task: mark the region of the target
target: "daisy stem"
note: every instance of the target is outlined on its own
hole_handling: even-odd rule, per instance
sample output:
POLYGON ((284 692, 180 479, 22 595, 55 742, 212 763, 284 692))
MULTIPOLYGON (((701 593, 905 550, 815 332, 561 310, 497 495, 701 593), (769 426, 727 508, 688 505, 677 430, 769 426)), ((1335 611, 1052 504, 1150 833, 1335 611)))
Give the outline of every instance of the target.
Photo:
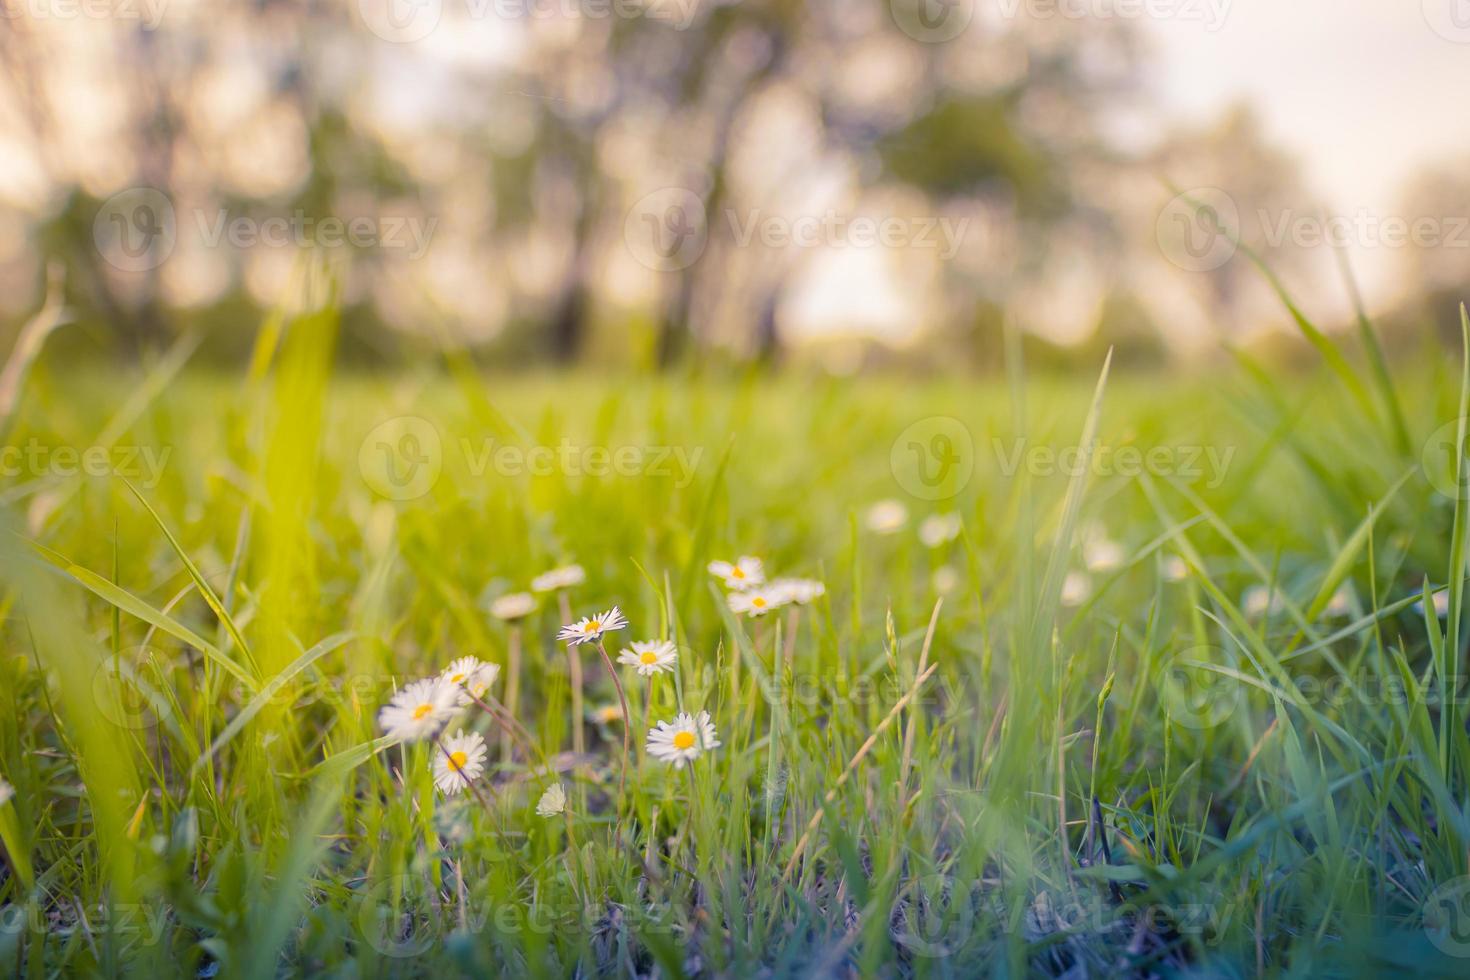
POLYGON ((597 648, 602 657, 618 693, 623 714, 623 750, 622 769, 620 775, 618 810, 620 819, 626 784, 626 779, 630 749, 630 726, 627 721, 632 718, 624 688, 606 651, 600 636, 597 641, 597 648))
MULTIPOLYGON (((651 728, 652 703, 653 695, 654 677, 651 673, 647 678, 647 685, 645 691, 645 720, 643 732, 651 728)), ((644 770, 647 752, 640 748, 639 757, 639 778, 641 783, 644 777, 644 770)), ((625 729, 629 726, 625 723, 625 729)))
MULTIPOLYGON (((502 730, 503 734, 515 739, 527 749, 528 755, 535 754, 543 766, 543 777, 550 776, 551 764, 542 751, 519 725, 505 707, 486 694, 490 703, 466 691, 471 700, 490 716, 502 730)), ((542 790, 546 788, 545 779, 539 780, 542 790)))
MULTIPOLYGON (((508 716, 513 718, 519 706, 519 701, 521 646, 521 630, 519 624, 512 624, 509 630, 507 660, 506 706, 508 716)), ((500 742, 500 751, 502 759, 511 759, 511 733, 508 728, 503 730, 500 742)))
MULTIPOLYGON (((585 744, 583 730, 583 678, 580 654, 575 645, 568 644, 567 652, 572 702, 572 729, 573 751, 579 757, 585 754, 585 744)), ((571 622, 570 603, 565 591, 558 591, 558 599, 563 622, 571 622)))
POLYGON ((647 685, 645 705, 645 720, 644 729, 646 730, 652 727, 651 719, 654 678, 651 673, 647 679, 647 685))
POLYGON ((689 863, 690 867, 697 867, 699 847, 700 830, 695 811, 698 794, 694 772, 694 766, 692 762, 687 762, 684 768, 688 777, 689 791, 687 826, 691 828, 690 842, 696 853, 689 863))
POLYGON ((785 648, 784 655, 785 663, 794 663, 794 649, 799 628, 800 616, 800 606, 792 605, 788 612, 785 633, 785 648))

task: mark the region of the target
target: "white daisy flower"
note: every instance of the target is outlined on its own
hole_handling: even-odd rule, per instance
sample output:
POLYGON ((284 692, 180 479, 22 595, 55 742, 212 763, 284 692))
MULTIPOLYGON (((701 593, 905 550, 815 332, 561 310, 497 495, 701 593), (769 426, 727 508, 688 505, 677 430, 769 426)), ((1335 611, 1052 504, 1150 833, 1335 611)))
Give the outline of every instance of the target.
POLYGON ((15 792, 13 787, 6 781, 0 777, 0 807, 13 798, 15 792))
POLYGON ((521 592, 503 595, 495 599, 490 606, 491 615, 503 621, 512 621, 528 615, 536 609, 536 600, 533 594, 521 592))
POLYGON ((1121 544, 1106 538, 1099 538, 1083 542, 1083 562, 1090 571, 1098 572, 1114 570, 1124 562, 1125 553, 1121 544))
POLYGON ((672 671, 677 659, 677 648, 673 642, 665 641, 639 641, 631 644, 631 648, 623 651, 618 658, 619 663, 635 667, 638 674, 645 676, 672 671))
POLYGON ((1324 610, 1325 614, 1329 616, 1346 616, 1352 612, 1352 599, 1350 591, 1346 585, 1339 587, 1333 594, 1324 610))
POLYGON ((624 628, 629 624, 616 605, 605 612, 592 617, 585 617, 577 622, 563 627, 558 633, 556 639, 560 641, 565 641, 574 646, 584 643, 598 641, 604 632, 616 631, 624 628))
POLYGON ((920 524, 918 534, 921 543, 932 549, 954 540, 960 535, 963 526, 960 514, 956 511, 927 516, 920 524))
POLYGON ((1171 555, 1164 562, 1163 574, 1167 581, 1181 581, 1188 577, 1189 568, 1186 562, 1180 557, 1176 555, 1171 555))
POLYGON ((704 751, 711 750, 720 746, 715 728, 707 711, 701 711, 695 716, 680 712, 673 723, 661 721, 648 733, 646 747, 649 755, 681 769, 686 762, 696 759, 704 751))
POLYGON ((801 578, 780 578, 771 582, 768 588, 783 597, 783 601, 802 605, 806 605, 825 594, 825 585, 818 580, 801 578))
POLYGON ((1262 584, 1249 587, 1244 595, 1242 604, 1244 613, 1249 617, 1256 617, 1265 614, 1277 614, 1285 608, 1285 598, 1282 592, 1276 589, 1269 589, 1262 584))
POLYGON ((572 587, 584 583, 586 578, 583 568, 578 563, 553 569, 534 578, 531 583, 531 587, 534 592, 548 592, 572 587))
POLYGON ((952 566, 946 565, 935 570, 932 577, 932 584, 934 591, 941 595, 948 595, 954 592, 959 586, 960 576, 952 566))
POLYGON ((461 792, 484 772, 483 764, 487 751, 483 738, 478 733, 461 731, 444 741, 434 757, 433 774, 435 786, 447 796, 461 792))
POLYGON ((563 813, 566 807, 567 799, 565 789, 559 781, 550 785, 540 798, 536 807, 536 813, 543 817, 552 817, 563 813))
MULTIPOLYGON (((1446 616, 1448 612, 1449 594, 1447 589, 1433 594, 1433 606, 1437 617, 1442 618, 1446 616)), ((1416 614, 1423 616, 1424 604, 1422 598, 1414 603, 1412 607, 1416 614)))
POLYGON ((498 676, 500 668, 498 664, 481 661, 474 657, 466 656, 456 660, 442 673, 441 678, 457 690, 457 704, 463 706, 483 697, 498 676))
POLYGON ((450 684, 457 687, 462 686, 483 666, 483 662, 472 656, 465 656, 455 660, 442 672, 441 677, 450 684))
POLYGON ((906 525, 908 518, 907 509, 902 502, 894 499, 885 499, 874 504, 866 511, 865 522, 869 530, 884 535, 896 533, 906 525))
POLYGON ((622 709, 619 704, 615 703, 594 708, 587 712, 588 718, 595 723, 601 725, 609 725, 621 721, 623 717, 622 709))
POLYGON ((1067 573, 1064 579, 1060 596, 1061 603, 1065 606, 1079 606, 1090 596, 1091 586, 1090 580, 1086 574, 1078 571, 1072 571, 1067 573))
POLYGON ((378 722, 388 736, 405 741, 410 741, 430 737, 449 719, 458 705, 460 690, 441 676, 413 682, 397 693, 379 713, 378 722))
POLYGON ((727 603, 732 612, 757 618, 790 602, 790 597, 784 590, 780 591, 767 587, 758 587, 743 591, 732 592, 727 595, 727 603))
POLYGON ((758 558, 750 556, 742 556, 733 563, 722 561, 712 561, 706 566, 709 572, 722 579, 727 587, 739 590, 762 584, 765 580, 762 561, 758 558))

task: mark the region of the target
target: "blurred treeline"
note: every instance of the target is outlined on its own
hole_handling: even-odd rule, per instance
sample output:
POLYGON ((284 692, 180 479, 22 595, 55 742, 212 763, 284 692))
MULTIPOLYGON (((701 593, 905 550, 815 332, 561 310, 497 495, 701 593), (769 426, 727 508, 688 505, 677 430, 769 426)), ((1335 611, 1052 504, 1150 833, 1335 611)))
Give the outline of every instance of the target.
MULTIPOLYGON (((1148 45, 1134 23, 1001 14, 980 4, 958 37, 936 41, 910 0, 656 0, 649 6, 588 0, 421 0, 439 20, 423 38, 382 38, 380 0, 120 3, 112 16, 46 16, 45 0, 29 0, 0 30, 0 140, 7 178, 0 189, 0 322, 10 338, 41 303, 53 269, 72 323, 53 340, 67 350, 118 356, 197 329, 212 357, 243 358, 265 314, 291 294, 299 249, 210 239, 222 219, 366 220, 385 237, 406 223, 430 233, 424 248, 349 245, 322 250, 341 281, 344 356, 385 363, 448 343, 509 364, 607 359, 643 367, 702 356, 739 362, 814 357, 844 370, 879 361, 987 366, 1000 360, 1002 323, 1014 320, 1042 361, 1090 360, 1113 344, 1125 362, 1150 363, 1215 347, 1219 337, 1286 319, 1264 282, 1241 256, 1206 272, 1179 268, 1159 241, 1159 213, 1180 188, 1224 187, 1242 211, 1316 208, 1295 167, 1244 108, 1183 126, 1165 121, 1150 93, 1148 45), (828 215, 899 218, 915 233, 941 220, 966 230, 951 254, 928 243, 862 247, 828 238, 807 246, 742 237, 754 222, 798 224, 828 215), (171 204, 177 228, 160 260, 122 269, 99 243, 108 200, 131 188, 153 188, 171 204), (635 239, 670 214, 640 212, 673 188, 703 210, 702 250, 692 262, 666 261, 635 239)), ((1465 282, 1464 254, 1403 252, 1383 257, 1402 266, 1404 295, 1420 298, 1395 318, 1403 331, 1422 328, 1465 282)), ((1274 268, 1308 293, 1342 291, 1329 253, 1256 242, 1274 268)), ((1429 175, 1407 193, 1432 213, 1467 212, 1465 171, 1429 175)))

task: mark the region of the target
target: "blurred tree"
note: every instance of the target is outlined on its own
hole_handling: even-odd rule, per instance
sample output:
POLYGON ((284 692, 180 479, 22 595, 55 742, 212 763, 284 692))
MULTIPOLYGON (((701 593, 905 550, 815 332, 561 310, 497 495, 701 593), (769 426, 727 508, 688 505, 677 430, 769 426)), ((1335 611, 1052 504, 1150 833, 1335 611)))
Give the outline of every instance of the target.
POLYGON ((1450 347, 1460 346, 1459 305, 1470 300, 1470 176, 1469 159, 1426 168, 1409 182, 1403 195, 1401 211, 1409 232, 1406 244, 1398 250, 1399 268, 1404 277, 1407 306, 1395 319, 1409 326, 1409 331, 1423 337, 1432 331, 1419 329, 1428 324, 1450 347))

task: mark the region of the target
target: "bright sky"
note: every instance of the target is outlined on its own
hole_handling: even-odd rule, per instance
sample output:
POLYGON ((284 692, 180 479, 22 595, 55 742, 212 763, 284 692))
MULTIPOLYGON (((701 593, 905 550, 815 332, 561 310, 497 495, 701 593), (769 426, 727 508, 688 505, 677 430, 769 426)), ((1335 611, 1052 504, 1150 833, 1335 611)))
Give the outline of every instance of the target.
POLYGON ((1180 118, 1216 114, 1223 105, 1244 98, 1257 107, 1273 140, 1293 151, 1302 161, 1308 181, 1327 206, 1343 214, 1362 208, 1391 215, 1403 182, 1430 163, 1470 156, 1470 116, 1464 100, 1470 92, 1470 0, 1178 0, 1178 10, 1215 4, 1224 12, 1223 25, 1211 33, 1199 20, 1155 19, 1147 22, 1158 47, 1150 89, 1180 118))
MULTIPOLYGON (((1295 155, 1312 198, 1299 204, 1303 213, 1315 215, 1318 205, 1344 217, 1364 213, 1378 219, 1401 218, 1405 184, 1431 165, 1470 159, 1470 0, 1055 0, 1061 10, 1130 11, 1154 45, 1145 67, 1146 102, 1164 107, 1157 133, 1172 125, 1208 126, 1235 102, 1248 101, 1262 118, 1268 139, 1295 155), (1137 17, 1144 10, 1178 12, 1171 16, 1137 17)), ((849 307, 885 308, 872 301, 873 273, 856 269, 851 257, 835 256, 840 266, 822 283, 812 282, 793 312, 815 333, 824 317, 846 330, 856 321, 849 307)), ((1351 244, 1346 251, 1370 310, 1388 309, 1402 298, 1402 256, 1384 249, 1351 244)), ((1314 313, 1327 319, 1348 315, 1347 296, 1332 273, 1316 292, 1297 282, 1298 299, 1310 299, 1314 313)), ((1049 0, 975 0, 976 4, 1041 3, 1049 0)))

